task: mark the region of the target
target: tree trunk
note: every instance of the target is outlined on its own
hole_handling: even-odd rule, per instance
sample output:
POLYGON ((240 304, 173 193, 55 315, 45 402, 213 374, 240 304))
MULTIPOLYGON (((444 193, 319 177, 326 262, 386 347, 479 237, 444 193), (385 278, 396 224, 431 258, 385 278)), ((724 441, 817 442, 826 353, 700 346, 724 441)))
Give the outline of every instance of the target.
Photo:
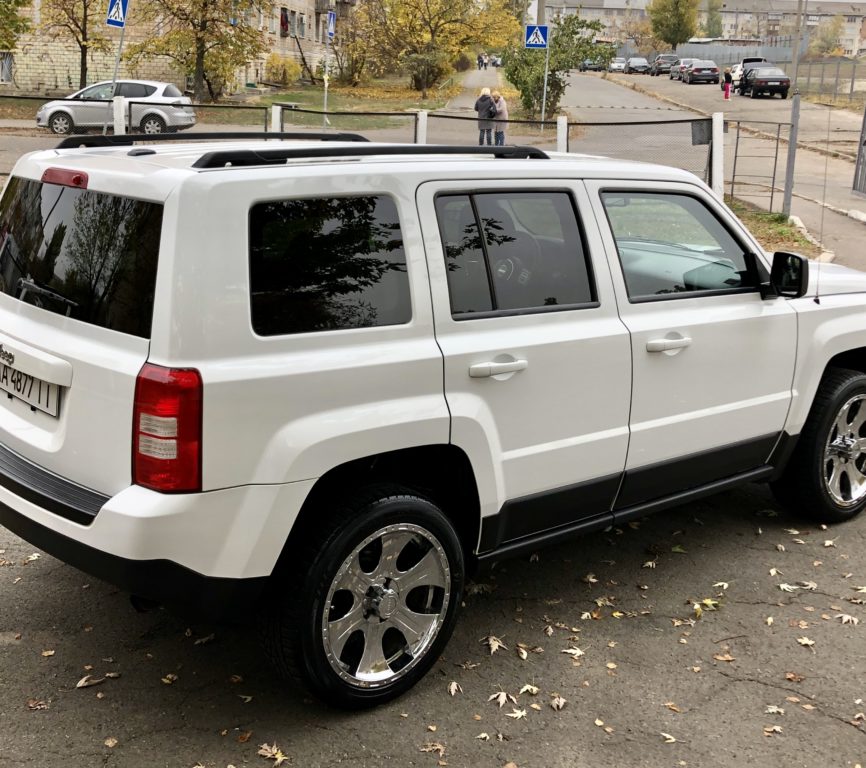
POLYGON ((86 87, 87 83, 87 12, 87 7, 85 4, 85 12, 82 19, 80 49, 80 68, 79 89, 86 87))
MULTIPOLYGON (((204 101, 205 94, 204 71, 205 46, 203 38, 199 37, 196 41, 194 79, 194 97, 195 101, 200 103, 204 101)), ((203 23, 201 30, 203 32, 206 24, 203 23)))

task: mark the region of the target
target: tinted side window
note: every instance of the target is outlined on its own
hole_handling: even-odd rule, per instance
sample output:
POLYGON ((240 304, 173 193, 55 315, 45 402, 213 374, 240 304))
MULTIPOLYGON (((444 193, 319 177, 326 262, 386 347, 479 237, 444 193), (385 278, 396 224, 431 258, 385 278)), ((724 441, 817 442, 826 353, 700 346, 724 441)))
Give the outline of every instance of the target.
POLYGON ((671 294, 729 291, 755 287, 758 279, 747 263, 743 248, 705 205, 695 198, 681 194, 637 192, 606 192, 601 195, 617 246, 629 296, 633 299, 663 298, 671 294))
POLYGON ((391 198, 384 196, 363 196, 272 201, 255 205, 250 211, 250 267, 252 324, 256 333, 264 336, 401 324, 411 320, 411 306, 405 255, 396 206, 391 198))
POLYGON ((12 177, 0 203, 0 291, 29 304, 96 325, 146 338, 150 335, 163 209, 159 204, 64 186, 43 183, 12 177))
POLYGON ((586 304, 595 301, 595 293, 576 212, 569 193, 555 191, 528 192, 497 192, 458 196, 444 195, 437 197, 436 206, 447 261, 449 288, 453 315, 494 311, 511 311, 586 304))
POLYGON ((84 100, 106 100, 111 99, 113 95, 114 85, 111 83, 105 83, 90 88, 82 92, 81 93, 78 98, 84 100))
POLYGON ((178 97, 183 96, 181 92, 177 87, 172 84, 167 84, 164 90, 163 95, 167 97, 178 97))

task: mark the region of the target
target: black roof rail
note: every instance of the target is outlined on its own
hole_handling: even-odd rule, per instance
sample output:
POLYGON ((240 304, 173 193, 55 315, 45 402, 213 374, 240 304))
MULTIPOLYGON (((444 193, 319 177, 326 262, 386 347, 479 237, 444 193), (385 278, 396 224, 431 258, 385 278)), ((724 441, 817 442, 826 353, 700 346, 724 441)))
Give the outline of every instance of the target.
POLYGON ((140 142, 187 141, 241 139, 281 139, 327 141, 368 142, 367 138, 359 134, 344 132, 249 132, 232 131, 228 132, 212 132, 190 133, 182 137, 177 133, 111 135, 85 135, 71 136, 61 140, 56 149, 91 147, 128 146, 140 142))
POLYGON ((391 144, 368 146, 285 148, 254 150, 219 150, 207 152, 191 165, 195 168, 204 169, 244 166, 281 164, 293 159, 353 157, 366 156, 473 155, 491 155, 497 158, 520 159, 549 159, 548 155, 538 148, 527 146, 471 146, 391 144))

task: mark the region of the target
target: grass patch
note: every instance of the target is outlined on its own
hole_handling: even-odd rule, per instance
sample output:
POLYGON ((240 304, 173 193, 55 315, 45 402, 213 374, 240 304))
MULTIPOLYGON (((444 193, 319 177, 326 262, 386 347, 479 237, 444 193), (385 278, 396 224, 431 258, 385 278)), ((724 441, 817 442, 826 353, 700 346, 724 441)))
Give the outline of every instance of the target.
POLYGON ((794 251, 811 258, 817 257, 823 250, 816 246, 803 236, 801 232, 790 223, 784 214, 766 212, 749 203, 740 200, 728 198, 726 201, 731 209, 750 231, 765 250, 771 253, 775 251, 794 251))

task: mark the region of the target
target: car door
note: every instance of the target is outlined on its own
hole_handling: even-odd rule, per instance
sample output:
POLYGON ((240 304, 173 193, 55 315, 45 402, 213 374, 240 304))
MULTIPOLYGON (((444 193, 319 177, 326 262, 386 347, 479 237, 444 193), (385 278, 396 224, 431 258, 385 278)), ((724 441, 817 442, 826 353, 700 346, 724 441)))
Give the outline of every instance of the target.
POLYGON ((90 87, 79 93, 73 107, 73 120, 77 126, 88 127, 101 126, 105 123, 112 124, 112 100, 114 88, 112 83, 102 83, 90 87))
POLYGON ((469 455, 481 491, 483 523, 480 550, 484 551, 568 526, 609 524, 609 510, 620 481, 626 455, 631 366, 628 333, 617 315, 610 276, 602 258, 600 271, 589 256, 602 253, 596 228, 583 226, 577 211, 587 205, 585 192, 578 184, 520 181, 503 188, 501 181, 428 182, 419 187, 417 199, 430 273, 436 335, 444 357, 444 389, 452 419, 451 441, 469 455))
POLYGON ((599 218, 611 264, 622 319, 632 334, 633 388, 630 422, 631 436, 623 485, 615 506, 620 509, 763 468, 782 431, 791 399, 797 331, 795 312, 784 299, 763 299, 758 286, 767 271, 753 256, 759 248, 741 226, 702 189, 690 184, 613 183, 593 182, 590 193, 599 218))

